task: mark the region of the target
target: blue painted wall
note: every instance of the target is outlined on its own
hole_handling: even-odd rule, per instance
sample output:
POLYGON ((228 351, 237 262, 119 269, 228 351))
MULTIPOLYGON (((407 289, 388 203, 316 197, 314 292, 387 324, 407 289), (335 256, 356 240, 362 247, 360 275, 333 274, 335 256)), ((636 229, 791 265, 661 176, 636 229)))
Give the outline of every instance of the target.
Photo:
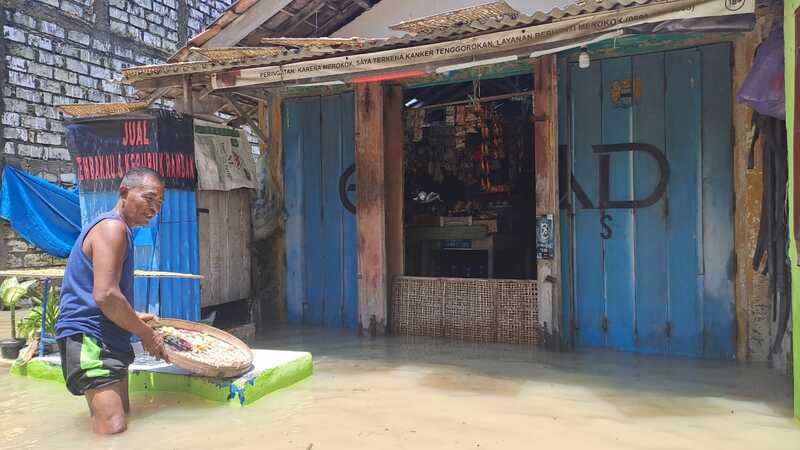
POLYGON ((344 208, 339 197, 339 180, 342 173, 354 162, 355 149, 354 94, 348 93, 334 96, 289 99, 284 102, 283 136, 285 189, 287 217, 286 246, 288 319, 290 323, 330 327, 357 328, 358 315, 356 256, 357 252, 355 216, 344 208))
MULTIPOLYGON (((134 229, 135 269, 199 274, 199 258, 196 199, 195 191, 167 190, 160 214, 153 218, 148 226, 134 229)), ((197 321, 200 317, 200 284, 198 280, 146 278, 136 278, 134 306, 137 311, 154 313, 162 317, 197 321)), ((94 217, 113 208, 119 195, 115 192, 81 192, 80 198, 82 221, 84 225, 91 221, 94 217)))
POLYGON ((588 70, 562 62, 560 79, 567 88, 560 90, 560 142, 568 145, 572 173, 584 195, 573 194, 561 215, 568 226, 562 226, 562 248, 567 264, 573 255, 574 265, 564 267, 566 314, 574 304, 575 345, 590 347, 607 347, 620 350, 733 359, 735 355, 733 236, 733 185, 732 174, 730 46, 724 44, 652 54, 594 61, 588 70), (666 160, 666 167, 661 169, 657 158, 644 151, 625 151, 603 154, 608 149, 597 145, 644 143, 656 147, 666 160), (662 173, 669 173, 663 193, 648 204, 614 203, 644 199, 656 191, 662 173))

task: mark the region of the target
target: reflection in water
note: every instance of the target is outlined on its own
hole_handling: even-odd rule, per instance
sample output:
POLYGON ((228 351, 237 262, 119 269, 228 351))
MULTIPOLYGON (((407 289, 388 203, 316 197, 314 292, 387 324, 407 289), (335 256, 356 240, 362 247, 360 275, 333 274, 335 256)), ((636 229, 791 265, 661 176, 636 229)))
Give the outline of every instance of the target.
POLYGON ((84 399, 70 396, 61 385, 9 376, 5 367, 0 372, 0 449, 61 449, 88 448, 123 450, 160 449, 439 449, 448 448, 529 449, 533 447, 553 449, 800 449, 800 431, 791 418, 791 381, 762 366, 592 351, 555 355, 520 346, 475 344, 424 338, 359 339, 346 332, 281 328, 262 336, 252 347, 311 351, 315 357, 315 374, 309 379, 245 407, 222 405, 183 395, 156 393, 133 394, 129 431, 118 437, 102 438, 92 436, 84 399))

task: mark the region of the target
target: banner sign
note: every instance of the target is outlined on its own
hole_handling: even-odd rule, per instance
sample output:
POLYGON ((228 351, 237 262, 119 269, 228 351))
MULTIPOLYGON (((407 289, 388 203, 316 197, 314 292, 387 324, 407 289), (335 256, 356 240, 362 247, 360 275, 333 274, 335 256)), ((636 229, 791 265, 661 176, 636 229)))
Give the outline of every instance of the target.
POLYGON ((212 190, 227 191, 240 188, 247 188, 256 189, 258 186, 255 161, 251 152, 251 146, 245 134, 244 130, 221 126, 205 121, 195 120, 194 133, 195 154, 199 175, 199 190, 212 190))
POLYGON ((550 23, 444 42, 348 56, 326 58, 275 66, 242 69, 212 74, 212 85, 214 89, 259 85, 321 77, 338 76, 409 66, 441 63, 448 60, 461 59, 507 51, 552 47, 561 42, 585 39, 598 34, 611 32, 633 26, 670 20, 692 19, 750 13, 754 12, 755 0, 679 0, 654 2, 650 4, 591 14, 587 14, 550 23))
POLYGON ((67 144, 74 161, 81 191, 86 192, 116 191, 126 171, 136 167, 146 167, 160 173, 167 189, 195 190, 197 182, 192 135, 192 120, 168 116, 154 118, 119 119, 67 124, 67 144))

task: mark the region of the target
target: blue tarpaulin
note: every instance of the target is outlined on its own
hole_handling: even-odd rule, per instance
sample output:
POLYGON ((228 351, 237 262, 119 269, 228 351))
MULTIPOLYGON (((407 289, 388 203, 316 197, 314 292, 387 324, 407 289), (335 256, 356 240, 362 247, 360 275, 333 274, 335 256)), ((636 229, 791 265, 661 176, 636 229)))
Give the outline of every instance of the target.
POLYGON ((3 170, 2 189, 0 196, 0 217, 9 221, 12 228, 25 239, 48 254, 62 258, 67 257, 81 230, 81 216, 78 192, 68 190, 9 165, 5 165, 3 170))

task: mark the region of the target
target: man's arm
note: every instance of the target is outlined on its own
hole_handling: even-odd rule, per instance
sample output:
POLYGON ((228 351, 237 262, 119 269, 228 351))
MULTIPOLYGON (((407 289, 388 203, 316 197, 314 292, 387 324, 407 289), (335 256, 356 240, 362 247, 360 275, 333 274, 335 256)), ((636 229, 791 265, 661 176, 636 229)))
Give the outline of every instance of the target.
POLYGON ((146 350, 157 357, 163 358, 163 343, 159 336, 144 322, 131 306, 119 287, 123 263, 127 250, 127 237, 124 223, 114 220, 107 220, 99 223, 90 232, 88 236, 94 272, 93 289, 93 296, 99 308, 107 318, 120 327, 140 337, 146 350))

